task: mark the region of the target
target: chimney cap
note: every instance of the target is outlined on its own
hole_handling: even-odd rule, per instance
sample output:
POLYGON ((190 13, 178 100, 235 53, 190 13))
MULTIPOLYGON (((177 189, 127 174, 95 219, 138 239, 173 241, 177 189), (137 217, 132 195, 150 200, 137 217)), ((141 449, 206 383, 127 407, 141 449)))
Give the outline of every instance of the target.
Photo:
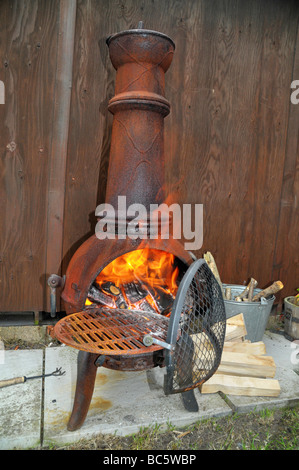
POLYGON ((108 46, 110 45, 111 41, 122 36, 132 34, 139 34, 144 36, 147 35, 154 35, 161 37, 170 41, 173 46, 174 50, 175 48, 175 44, 172 39, 165 34, 154 30, 143 29, 143 21, 139 21, 138 26, 136 29, 125 30, 111 35, 107 37, 106 42, 108 46))

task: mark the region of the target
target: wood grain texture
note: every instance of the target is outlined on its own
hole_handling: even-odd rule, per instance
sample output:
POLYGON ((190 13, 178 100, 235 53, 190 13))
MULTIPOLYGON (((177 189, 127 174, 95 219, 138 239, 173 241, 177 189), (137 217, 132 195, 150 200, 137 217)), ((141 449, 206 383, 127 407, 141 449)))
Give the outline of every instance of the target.
POLYGON ((243 353, 222 351, 221 361, 216 373, 232 375, 237 375, 259 377, 269 377, 274 378, 276 371, 276 366, 274 361, 271 356, 259 355, 243 353))
MULTIPOLYGON (((171 102, 171 113, 165 120, 166 188, 169 199, 181 203, 202 203, 204 207, 204 243, 197 256, 209 250, 214 256, 223 282, 245 284, 251 276, 257 279, 261 288, 280 278, 285 286, 280 297, 292 294, 299 283, 298 238, 298 108, 290 103, 290 84, 293 79, 299 79, 299 48, 297 35, 299 4, 294 0, 211 1, 197 0, 78 0, 77 5, 70 115, 70 122, 67 135, 67 156, 64 188, 59 183, 59 192, 65 194, 64 211, 60 210, 59 230, 63 228, 61 270, 63 275, 71 257, 82 242, 95 232, 95 208, 105 197, 112 117, 107 110, 108 99, 113 96, 115 72, 109 59, 105 38, 111 34, 134 27, 143 19, 145 28, 161 31, 174 39, 176 49, 172 65, 166 75, 166 98, 171 102)), ((0 204, 1 220, 0 247, 0 311, 46 310, 46 278, 49 273, 46 260, 48 195, 51 161, 51 144, 55 129, 53 118, 59 23, 59 1, 42 2, 33 0, 22 2, 3 0, 0 4, 0 17, 5 27, 0 29, 0 78, 6 87, 6 105, 0 105, 0 204)), ((48 261, 53 252, 49 248, 48 261)))
POLYGON ((52 99, 54 87, 57 29, 57 2, 40 2, 33 0, 26 2, 4 1, 0 2, 0 15, 2 27, 0 29, 0 78, 5 84, 6 97, 5 105, 1 105, 0 138, 1 157, 0 162, 0 281, 0 311, 15 311, 42 310, 44 305, 45 283, 44 277, 45 267, 47 181, 48 183, 49 156, 52 134, 52 99))
POLYGON ((215 393, 220 391, 228 395, 247 396, 260 396, 279 397, 281 390, 278 380, 274 379, 250 377, 244 377, 216 374, 204 383, 201 389, 201 394, 215 393))
POLYGON ((168 141, 171 152, 168 179, 170 187, 178 181, 178 197, 181 202, 204 203, 204 244, 198 255, 210 250, 216 259, 223 282, 243 284, 253 275, 258 280, 260 288, 272 282, 272 269, 284 162, 293 53, 297 21, 298 10, 294 2, 267 2, 187 2, 178 36, 173 68, 169 72, 173 74, 177 96, 168 98, 173 105, 168 130, 168 141), (192 27, 191 20, 197 21, 192 27))
POLYGON ((104 202, 109 154, 112 117, 107 109, 109 99, 113 96, 114 88, 114 78, 113 67, 108 56, 108 49, 105 42, 107 37, 113 32, 116 26, 114 16, 113 2, 100 2, 89 0, 78 1, 74 58, 74 68, 68 148, 67 175, 65 185, 66 193, 64 231, 63 260, 63 269, 65 270, 71 257, 84 240, 94 233, 96 221, 94 213, 97 205, 104 202))
MULTIPOLYGON (((59 19, 57 49, 57 60, 55 81, 53 120, 52 139, 50 157, 50 167, 48 181, 47 199, 48 201, 46 239, 46 263, 45 270, 47 279, 52 274, 61 274, 61 267, 63 240, 64 209, 67 151, 70 114, 70 103, 72 82, 76 10, 76 1, 61 0, 59 4, 59 19)), ((44 309, 47 310, 50 308, 50 289, 46 289, 46 299, 44 309)), ((57 296, 57 311, 60 310, 59 296, 57 296)))
MULTIPOLYGON (((299 181, 299 105, 290 104, 289 105, 288 130, 286 145, 286 157, 284 163, 280 201, 280 211, 277 226, 275 250, 272 279, 285 279, 285 287, 280 299, 289 295, 296 295, 296 289, 299 285, 299 181)), ((297 32, 297 38, 294 59, 294 65, 292 77, 292 81, 298 79, 299 75, 299 23, 298 21, 297 32)))

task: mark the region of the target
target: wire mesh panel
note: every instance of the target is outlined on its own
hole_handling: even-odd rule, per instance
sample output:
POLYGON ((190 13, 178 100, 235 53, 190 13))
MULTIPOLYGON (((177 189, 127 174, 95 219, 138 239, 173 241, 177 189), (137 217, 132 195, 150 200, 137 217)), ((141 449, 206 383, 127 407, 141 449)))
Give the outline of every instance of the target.
POLYGON ((221 358, 225 334, 226 319, 225 308, 221 289, 213 274, 205 261, 201 259, 193 263, 186 273, 180 285, 172 310, 167 338, 167 342, 173 346, 171 350, 166 351, 166 361, 167 371, 164 388, 166 394, 181 392, 192 389, 206 381, 218 368, 221 358))

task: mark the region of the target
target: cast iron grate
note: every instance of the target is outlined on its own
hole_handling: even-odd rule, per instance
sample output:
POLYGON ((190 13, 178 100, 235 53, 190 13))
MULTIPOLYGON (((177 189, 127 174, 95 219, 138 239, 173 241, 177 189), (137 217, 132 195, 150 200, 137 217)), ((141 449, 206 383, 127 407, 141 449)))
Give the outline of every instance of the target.
POLYGON ((154 313, 135 310, 112 308, 88 308, 83 311, 69 315, 59 321, 54 328, 55 337, 62 342, 80 350, 103 355, 130 355, 148 353, 164 349, 166 372, 164 388, 166 394, 182 392, 199 386, 215 373, 220 363, 225 335, 226 317, 222 291, 212 272, 203 259, 194 262, 188 269, 181 282, 169 317, 154 313), (145 341, 149 336, 150 342, 145 341))
POLYGON ((69 315, 59 321, 54 328, 55 337, 60 341, 68 345, 77 349, 93 353, 98 353, 102 355, 120 355, 146 353, 162 349, 161 346, 154 345, 147 347, 143 344, 143 339, 145 335, 149 334, 161 340, 165 340, 170 319, 158 314, 134 310, 122 309, 104 308, 98 308, 90 309, 69 315))

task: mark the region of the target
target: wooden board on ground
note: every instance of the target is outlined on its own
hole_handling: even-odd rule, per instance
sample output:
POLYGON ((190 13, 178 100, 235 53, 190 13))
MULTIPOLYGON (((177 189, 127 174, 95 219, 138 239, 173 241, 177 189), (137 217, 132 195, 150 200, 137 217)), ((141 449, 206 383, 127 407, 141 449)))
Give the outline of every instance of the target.
POLYGON ((276 368, 274 360, 271 356, 257 355, 243 353, 233 352, 229 352, 223 351, 220 364, 218 369, 216 373, 232 375, 237 375, 257 377, 274 377, 276 372, 276 368))
POLYGON ((221 392, 231 395, 248 396, 258 396, 277 397, 280 393, 280 387, 279 382, 275 379, 264 379, 253 377, 248 377, 232 376, 220 374, 215 374, 206 382, 202 385, 201 392, 202 394, 221 392))
MULTIPOLYGON (((220 365, 215 374, 206 382, 201 386, 201 393, 205 394, 221 392, 232 395, 276 397, 280 395, 280 386, 278 381, 274 378, 276 370, 275 362, 271 356, 266 356, 266 349, 265 344, 261 341, 255 343, 245 339, 247 332, 244 320, 244 315, 241 313, 226 320, 226 332, 220 365)), ((200 347, 198 342, 201 339, 195 334, 193 339, 195 346, 200 347)))
POLYGON ((248 342, 238 342, 228 341, 224 343, 223 351, 226 352, 232 352, 245 353, 257 355, 264 355, 266 354, 266 350, 265 343, 261 341, 252 343, 248 342))
POLYGON ((226 326, 225 341, 232 341, 243 340, 247 334, 246 326, 245 325, 243 313, 234 316, 227 319, 226 322, 226 326))

